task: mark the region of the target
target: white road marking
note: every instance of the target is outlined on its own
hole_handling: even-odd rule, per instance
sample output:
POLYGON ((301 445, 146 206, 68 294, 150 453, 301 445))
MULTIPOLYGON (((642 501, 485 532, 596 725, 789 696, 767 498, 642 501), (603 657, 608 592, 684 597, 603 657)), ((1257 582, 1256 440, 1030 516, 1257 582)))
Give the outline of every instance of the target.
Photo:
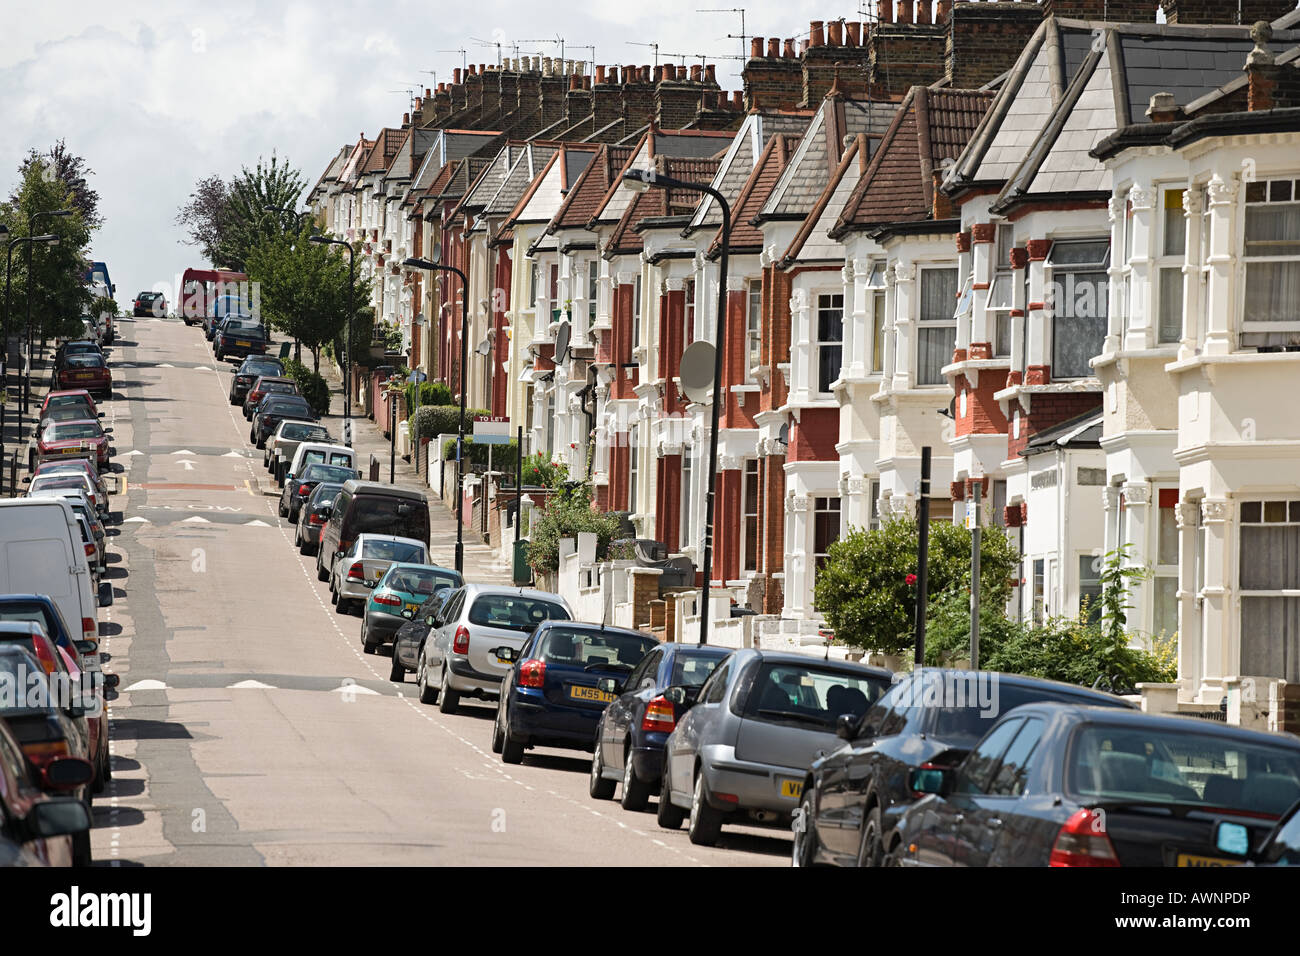
POLYGON ((270 685, 253 679, 249 679, 228 685, 227 689, 277 689, 274 685, 270 685))
POLYGON ((144 679, 133 683, 124 688, 125 692, 151 690, 164 690, 168 689, 167 685, 163 682, 155 679, 144 679))

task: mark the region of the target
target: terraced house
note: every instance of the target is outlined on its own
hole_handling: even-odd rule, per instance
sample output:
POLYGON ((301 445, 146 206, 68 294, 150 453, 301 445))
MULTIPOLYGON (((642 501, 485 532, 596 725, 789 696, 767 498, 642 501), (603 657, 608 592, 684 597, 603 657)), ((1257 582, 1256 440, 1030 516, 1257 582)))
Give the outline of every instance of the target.
MULTIPOLYGON (((1294 212, 1300 205, 1300 15, 1289 0, 1163 0, 1160 23, 1147 0, 884 4, 875 23, 811 22, 806 40, 753 37, 740 95, 721 92, 713 67, 596 67, 589 77, 580 65, 480 67, 427 97, 416 120, 338 150, 312 194, 327 227, 465 268, 470 288, 399 270, 376 303, 400 324, 428 325, 408 338, 410 363, 459 390, 460 302, 470 302, 468 400, 525 427, 527 449, 547 452, 593 486, 597 508, 625 514, 631 532, 695 567, 702 556, 710 405, 691 401, 680 386, 680 355, 696 339, 723 346, 714 572, 724 642, 787 646, 820 642, 814 582, 831 543, 849 529, 916 512, 921 449, 932 449, 932 518, 959 520, 978 486, 986 522, 1005 527, 1024 557, 1009 614, 1028 620, 1096 612, 1103 556, 1119 549, 1149 573, 1135 585, 1130 625, 1142 635, 1179 635, 1178 686, 1147 689, 1153 708, 1227 711, 1232 721, 1266 722, 1277 679, 1300 680, 1300 487, 1294 478, 1300 435, 1283 397, 1300 343, 1294 212), (646 170, 722 193, 731 213, 727 285, 719 290, 723 235, 720 203, 694 190, 632 189, 623 176, 646 170), (730 601, 754 612, 742 625, 725 616, 730 601)), ((665 631, 688 640, 699 614, 695 596, 661 589, 665 631)), ((649 627, 648 610, 629 604, 627 622, 649 627)))

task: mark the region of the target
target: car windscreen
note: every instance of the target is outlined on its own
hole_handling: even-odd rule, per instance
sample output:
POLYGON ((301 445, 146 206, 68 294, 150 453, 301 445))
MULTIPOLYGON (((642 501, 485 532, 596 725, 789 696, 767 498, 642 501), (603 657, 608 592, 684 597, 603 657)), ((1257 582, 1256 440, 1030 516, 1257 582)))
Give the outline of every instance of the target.
POLYGON ((751 719, 804 724, 829 730, 833 729, 839 716, 850 713, 862 718, 869 706, 889 689, 890 682, 888 677, 848 672, 791 662, 764 662, 760 667, 746 699, 743 716, 751 719))
POLYGON ((459 576, 450 571, 433 568, 409 567, 395 567, 388 572, 381 586, 409 594, 431 596, 443 589, 459 587, 462 583, 459 576))
POLYGON ((56 423, 49 426, 44 435, 45 441, 63 441, 67 440, 97 438, 103 434, 98 422, 75 422, 73 423, 56 423))
POLYGON ((631 671, 649 651, 659 643, 654 638, 611 631, 600 631, 558 626, 553 626, 546 630, 533 655, 549 663, 577 666, 592 670, 600 668, 631 671))
POLYGON ((428 508, 424 502, 407 498, 376 494, 354 496, 349 533, 354 534, 368 533, 412 538, 418 540, 428 540, 429 534, 428 508))
POLYGON ((469 611, 469 622, 476 625, 530 632, 544 620, 552 619, 569 620, 570 616, 562 605, 554 602, 512 594, 484 594, 476 598, 469 611))
POLYGON ((423 563, 426 553, 424 546, 407 542, 378 539, 367 539, 362 541, 362 547, 360 557, 395 562, 423 563))
POLYGON ((305 482, 316 481, 314 482, 327 481, 340 483, 359 477, 354 469, 317 463, 311 465, 305 469, 301 476, 301 480, 305 482))
MULTIPOLYGON (((953 747, 967 749, 973 747, 1002 715, 1023 704, 1043 701, 1106 706, 1110 702, 1103 696, 1076 695, 1045 686, 1012 685, 1005 681, 980 680, 973 684, 965 679, 967 672, 954 672, 966 682, 945 681, 945 685, 937 692, 933 730, 929 731, 934 737, 953 747)), ((1114 707, 1126 706, 1122 700, 1114 698, 1114 707)))
POLYGON ((702 686, 712 672, 727 655, 716 653, 687 652, 679 650, 674 659, 670 685, 677 686, 697 687, 702 686))
POLYGON ((289 422, 284 424, 281 431, 281 437, 288 440, 297 441, 313 441, 327 439, 329 435, 326 429, 320 426, 289 422))
POLYGON ((1066 788, 1085 800, 1155 802, 1280 815, 1300 797, 1300 749, 1200 732, 1194 725, 1184 729, 1154 727, 1145 722, 1139 726, 1088 724, 1077 729, 1069 743, 1066 788))

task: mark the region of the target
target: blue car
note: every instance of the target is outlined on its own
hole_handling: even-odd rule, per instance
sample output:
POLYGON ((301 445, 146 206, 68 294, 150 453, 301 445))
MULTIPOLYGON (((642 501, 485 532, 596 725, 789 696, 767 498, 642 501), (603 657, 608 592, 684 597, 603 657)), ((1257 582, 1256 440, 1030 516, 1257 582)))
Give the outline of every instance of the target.
POLYGON ((615 698, 608 680, 617 684, 632 673, 648 652, 659 646, 657 639, 638 631, 566 620, 550 620, 540 623, 518 652, 505 645, 494 650, 498 659, 514 663, 501 684, 491 746, 508 765, 521 763, 525 749, 542 746, 590 751, 595 747, 596 730, 605 707, 615 698))
POLYGON ((607 708, 599 720, 588 793, 595 799, 612 799, 617 782, 623 784, 621 803, 626 810, 643 810, 651 794, 657 792, 662 776, 666 742, 680 717, 718 664, 731 654, 731 649, 712 645, 666 643, 652 650, 622 683, 619 695, 607 708))
POLYGON ((361 634, 364 653, 375 654, 382 645, 393 642, 396 632, 411 619, 414 613, 439 590, 459 588, 464 584, 462 575, 454 570, 434 565, 400 562, 390 566, 381 579, 376 582, 365 604, 361 634))

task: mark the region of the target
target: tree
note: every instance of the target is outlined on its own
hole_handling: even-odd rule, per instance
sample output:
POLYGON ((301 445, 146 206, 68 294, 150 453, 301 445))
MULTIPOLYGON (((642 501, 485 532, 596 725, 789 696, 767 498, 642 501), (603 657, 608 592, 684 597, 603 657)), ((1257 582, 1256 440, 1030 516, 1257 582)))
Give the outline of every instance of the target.
POLYGON ((189 240, 182 240, 182 244, 198 246, 206 260, 215 266, 220 267, 229 265, 221 260, 221 250, 223 246, 228 215, 228 187, 220 175, 214 174, 198 181, 185 204, 181 205, 174 222, 188 232, 189 240))
POLYGON ((555 572, 559 566, 559 541, 565 538, 575 538, 580 533, 589 532, 597 534, 596 560, 602 560, 606 557, 610 543, 619 532, 621 526, 619 518, 613 513, 596 511, 592 507, 591 491, 586 485, 550 497, 541 515, 533 519, 527 550, 528 562, 536 572, 555 572))
MULTIPOLYGON (((912 646, 916 600, 916 564, 918 529, 915 519, 900 518, 887 521, 874 531, 855 529, 830 545, 827 564, 816 574, 815 603, 840 640, 851 645, 894 655, 912 646)), ((969 600, 971 535, 965 527, 949 522, 933 522, 929 533, 929 614, 942 594, 957 589, 969 600)), ((985 528, 981 540, 981 604, 1001 611, 1007 601, 1019 557, 1004 533, 996 527, 985 528)))
POLYGON ((280 162, 274 152, 268 165, 260 157, 253 171, 243 166, 240 174, 229 183, 224 208, 225 218, 218 252, 222 263, 238 271, 247 271, 246 264, 256 247, 285 233, 284 213, 266 211, 270 207, 293 209, 307 184, 300 171, 280 162))

